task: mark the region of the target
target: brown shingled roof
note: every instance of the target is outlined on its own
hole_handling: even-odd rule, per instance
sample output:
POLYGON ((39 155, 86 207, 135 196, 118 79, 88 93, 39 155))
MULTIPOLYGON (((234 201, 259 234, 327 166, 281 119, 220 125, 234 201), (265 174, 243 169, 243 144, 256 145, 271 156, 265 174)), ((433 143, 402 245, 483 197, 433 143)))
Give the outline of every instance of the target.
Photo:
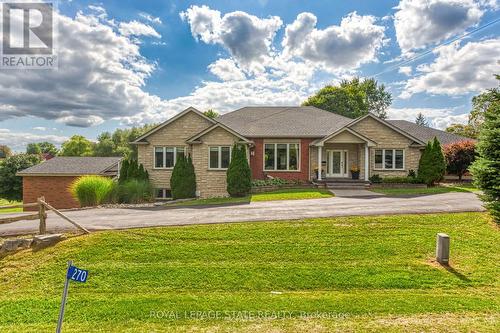
POLYGON ((417 138, 424 142, 432 141, 436 136, 441 144, 447 144, 459 141, 468 140, 475 140, 470 138, 469 138, 433 128, 420 125, 409 121, 403 120, 386 120, 388 122, 404 131, 417 138))
POLYGON ((16 174, 20 176, 55 175, 116 175, 121 157, 55 157, 39 164, 23 170, 16 174))

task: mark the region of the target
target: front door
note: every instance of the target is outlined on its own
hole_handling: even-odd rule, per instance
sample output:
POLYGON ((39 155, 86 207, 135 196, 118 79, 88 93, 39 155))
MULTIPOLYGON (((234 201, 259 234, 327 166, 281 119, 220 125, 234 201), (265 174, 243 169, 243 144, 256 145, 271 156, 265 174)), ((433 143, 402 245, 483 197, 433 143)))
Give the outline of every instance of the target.
POLYGON ((347 151, 341 150, 327 150, 327 168, 326 177, 347 177, 346 166, 347 155, 347 151))

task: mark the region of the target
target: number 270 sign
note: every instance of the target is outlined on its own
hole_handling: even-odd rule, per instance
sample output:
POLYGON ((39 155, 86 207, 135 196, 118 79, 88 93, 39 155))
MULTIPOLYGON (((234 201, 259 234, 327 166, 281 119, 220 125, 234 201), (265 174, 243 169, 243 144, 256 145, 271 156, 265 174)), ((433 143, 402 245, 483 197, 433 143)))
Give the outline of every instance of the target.
POLYGON ((71 266, 68 267, 67 274, 67 279, 73 280, 79 282, 86 282, 88 276, 88 272, 87 270, 83 270, 71 265, 71 266))

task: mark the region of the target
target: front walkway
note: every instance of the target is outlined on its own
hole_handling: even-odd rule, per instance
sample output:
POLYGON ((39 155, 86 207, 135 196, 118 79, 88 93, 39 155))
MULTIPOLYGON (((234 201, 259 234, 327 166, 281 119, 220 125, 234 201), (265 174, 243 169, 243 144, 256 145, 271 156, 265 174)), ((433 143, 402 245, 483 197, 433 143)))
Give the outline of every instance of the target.
MULTIPOLYGON (((441 194, 409 197, 336 197, 321 199, 256 202, 245 204, 219 207, 161 208, 136 209, 110 208, 90 209, 71 211, 64 213, 69 217, 80 223, 90 230, 120 229, 163 226, 202 224, 253 221, 283 220, 320 217, 359 215, 401 214, 479 211, 483 211, 482 203, 475 194, 467 192, 454 192, 441 194)), ((38 221, 21 221, 0 226, 0 235, 9 235, 35 233, 38 228, 38 221)), ((74 231, 73 226, 49 212, 47 222, 47 228, 49 232, 74 231)))

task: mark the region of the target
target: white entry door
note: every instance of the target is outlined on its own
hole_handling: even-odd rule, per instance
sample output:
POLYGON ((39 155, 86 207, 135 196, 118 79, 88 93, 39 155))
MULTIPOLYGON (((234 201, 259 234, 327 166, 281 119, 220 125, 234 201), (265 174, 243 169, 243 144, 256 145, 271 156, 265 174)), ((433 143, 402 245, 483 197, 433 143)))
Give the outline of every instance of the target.
POLYGON ((327 150, 327 164, 326 177, 348 177, 347 168, 347 150, 327 150))

